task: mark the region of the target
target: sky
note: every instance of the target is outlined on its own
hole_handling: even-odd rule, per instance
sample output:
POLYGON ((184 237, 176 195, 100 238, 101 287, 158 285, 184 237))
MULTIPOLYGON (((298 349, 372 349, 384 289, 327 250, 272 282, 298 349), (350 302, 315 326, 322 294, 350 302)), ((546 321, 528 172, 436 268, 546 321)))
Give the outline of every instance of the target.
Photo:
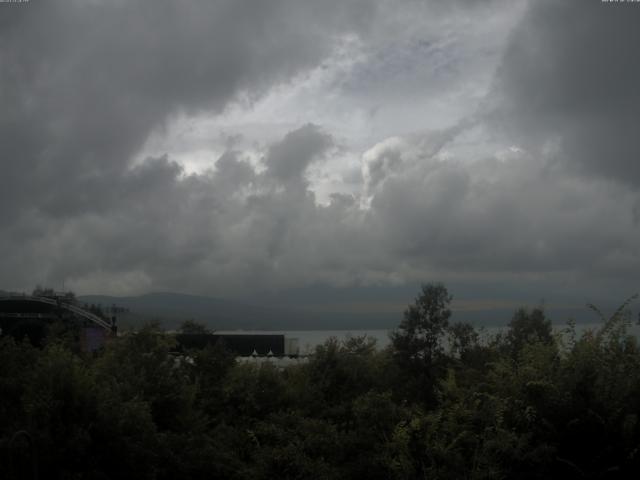
POLYGON ((37 283, 87 294, 134 295, 165 290, 224 298, 308 298, 309 304, 331 309, 332 302, 350 303, 360 309, 393 308, 422 282, 444 282, 455 296, 458 310, 541 302, 569 308, 589 301, 619 303, 640 288, 640 64, 638 59, 640 3, 591 0, 323 0, 60 0, 0 4, 0 290, 31 290, 37 283))

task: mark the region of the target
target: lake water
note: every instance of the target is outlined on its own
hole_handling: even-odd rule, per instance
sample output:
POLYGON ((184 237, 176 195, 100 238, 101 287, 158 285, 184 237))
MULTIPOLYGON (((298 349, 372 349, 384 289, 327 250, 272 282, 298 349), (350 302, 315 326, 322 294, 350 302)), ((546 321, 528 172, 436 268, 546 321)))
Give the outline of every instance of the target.
POLYGON ((330 338, 335 337, 339 340, 344 340, 350 337, 360 337, 365 335, 374 339, 375 337, 378 348, 383 348, 390 344, 389 334, 391 330, 303 330, 299 331, 287 330, 270 331, 256 330, 225 330, 214 332, 217 334, 283 334, 288 338, 293 338, 298 339, 299 353, 304 355, 312 352, 315 347, 322 344, 330 338))
MULTIPOLYGON (((234 330, 216 331, 216 333, 223 334, 283 334, 288 338, 298 338, 299 352, 304 355, 312 352, 315 347, 322 344, 331 337, 335 337, 339 340, 344 340, 350 337, 360 337, 365 335, 375 339, 378 348, 384 348, 390 344, 390 340, 389 335, 392 329, 387 330, 383 329, 374 329, 370 330, 286 330, 272 331, 254 330, 250 331, 244 330, 234 330)), ((486 339, 498 333, 506 331, 506 327, 483 327, 475 329, 479 332, 481 340, 486 339)), ((576 332, 578 337, 587 330, 594 330, 602 326, 602 323, 587 323, 576 325, 576 332)), ((640 337, 640 326, 633 324, 630 329, 633 334, 640 337)), ((553 327, 556 332, 560 332, 567 328, 567 324, 555 324, 553 327)))

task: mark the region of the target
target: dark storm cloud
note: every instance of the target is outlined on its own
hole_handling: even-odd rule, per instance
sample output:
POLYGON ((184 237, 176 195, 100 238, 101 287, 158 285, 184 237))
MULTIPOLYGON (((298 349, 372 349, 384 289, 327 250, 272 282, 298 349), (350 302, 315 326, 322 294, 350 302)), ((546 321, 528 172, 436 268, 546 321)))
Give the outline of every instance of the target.
POLYGON ((513 160, 508 165, 488 159, 471 167, 450 162, 422 162, 419 168, 408 168, 400 175, 387 181, 375 195, 372 204, 372 228, 379 234, 384 250, 413 265, 444 272, 543 273, 574 271, 596 273, 599 264, 607 262, 606 256, 613 252, 624 253, 634 265, 638 265, 636 242, 638 235, 628 210, 633 203, 633 196, 617 193, 605 184, 579 184, 565 176, 550 176, 540 167, 527 165, 530 159, 513 160), (607 228, 599 228, 604 221, 607 228))
POLYGON ((600 178, 583 178, 572 176, 564 169, 547 163, 532 155, 515 150, 484 158, 442 160, 439 155, 446 133, 385 142, 365 154, 365 177, 370 188, 371 207, 366 218, 367 240, 375 245, 375 251, 384 252, 390 268, 405 278, 501 278, 534 276, 539 277, 580 277, 582 285, 594 284, 606 277, 630 280, 629 273, 640 267, 640 232, 633 214, 639 195, 600 178), (369 180, 372 171, 376 182, 369 180))
POLYGON ((268 2, 244 1, 99 1, 89 2, 67 1, 46 2, 34 0, 27 5, 3 6, 0 30, 0 154, 3 164, 1 203, 15 212, 32 207, 41 208, 55 216, 73 215, 79 210, 101 208, 107 185, 119 182, 134 153, 143 143, 150 131, 178 111, 214 110, 223 108, 241 88, 256 95, 274 82, 285 80, 299 69, 316 62, 331 49, 333 37, 366 21, 369 8, 365 2, 338 2, 321 9, 287 0, 268 2), (59 192, 79 191, 81 202, 58 197, 59 192))
MULTIPOLYGON (((0 8, 0 251, 4 252, 0 280, 6 286, 28 287, 38 282, 67 285, 82 291, 133 293, 159 289, 219 295, 322 284, 337 286, 382 285, 451 278, 473 281, 511 281, 519 275, 629 279, 640 266, 637 193, 602 179, 612 178, 636 185, 640 175, 633 160, 640 151, 632 129, 637 127, 637 70, 633 68, 632 13, 618 14, 616 7, 593 2, 532 2, 530 11, 514 31, 488 103, 493 107, 491 114, 466 119, 447 129, 383 139, 362 155, 362 175, 350 171, 352 191, 329 194, 327 204, 319 203, 309 171, 339 157, 340 141, 300 113, 301 122, 257 152, 241 142, 230 142, 210 170, 192 175, 169 154, 133 162, 151 132, 159 132, 173 115, 222 111, 239 96, 253 100, 296 73, 319 65, 340 35, 357 32, 363 42, 375 35, 374 2, 226 1, 76 1, 40 2, 33 0, 19 9, 0 8), (464 158, 443 154, 461 136, 486 122, 501 129, 499 141, 524 148, 464 158), (575 176, 575 168, 597 175, 575 176)), ((439 12, 467 8, 461 0, 439 12)), ((501 8, 501 2, 482 2, 485 8, 501 8)), ((400 9, 386 4, 386 13, 400 9)), ((407 85, 391 82, 399 90, 407 85)))
MULTIPOLYGON (((365 29, 373 4, 361 1, 324 3, 321 8, 309 2, 278 0, 271 2, 230 0, 212 1, 63 1, 49 2, 34 0, 25 5, 1 5, 0 16, 0 212, 3 218, 0 226, 7 252, 42 248, 48 238, 93 214, 102 217, 98 223, 128 221, 122 210, 138 211, 145 219, 155 219, 154 208, 160 209, 165 216, 182 213, 177 205, 164 205, 174 191, 200 186, 196 180, 177 182, 178 166, 164 159, 131 171, 132 157, 153 129, 161 126, 173 113, 222 110, 241 91, 256 97, 276 82, 287 81, 296 71, 315 64, 329 52, 337 36, 365 29), (13 232, 21 232, 20 246, 9 244, 13 232)), ((221 174, 240 179, 247 175, 247 168, 223 159, 220 163, 221 174)), ((130 237, 145 230, 130 224, 130 237)), ((150 234, 159 227, 144 219, 150 234)), ((99 234, 109 236, 110 226, 104 226, 99 234)), ((282 159, 284 167, 291 166, 294 159, 282 159)), ((151 243, 146 247, 152 252, 161 246, 151 243)), ((141 262, 126 254, 126 261, 141 262)), ((278 176, 283 171, 274 163, 278 176)), ((130 244, 121 237, 120 245, 130 244)), ((94 231, 83 231, 90 238, 94 231)))
MULTIPOLYGON (((333 144, 332 138, 311 124, 291 132, 269 149, 265 158, 266 171, 259 173, 243 159, 243 152, 228 151, 217 160, 215 172, 185 176, 181 167, 165 157, 150 159, 131 169, 109 188, 108 209, 79 211, 64 218, 53 217, 43 210, 32 210, 20 217, 19 221, 4 227, 4 236, 0 238, 0 248, 13 254, 5 263, 4 281, 28 285, 34 277, 39 282, 67 279, 67 285, 122 292, 156 288, 232 294, 249 289, 274 288, 321 279, 333 284, 350 261, 348 257, 358 245, 354 242, 356 225, 349 226, 349 214, 357 210, 354 202, 342 197, 335 199, 336 204, 323 208, 317 206, 313 193, 308 190, 304 172, 311 162, 333 144)), ((68 199, 83 197, 77 192, 68 199)))
POLYGON ((494 94, 498 99, 498 122, 514 140, 530 149, 542 152, 545 148, 576 171, 600 175, 638 187, 640 183, 640 118, 637 113, 640 109, 640 65, 636 46, 640 43, 640 8, 632 3, 618 4, 598 1, 562 1, 543 0, 530 2, 530 9, 513 33, 496 81, 494 94))
POLYGON ((316 125, 308 124, 286 135, 283 141, 271 147, 267 156, 266 162, 270 174, 278 180, 287 183, 291 181, 299 182, 308 166, 320 155, 324 153, 333 144, 330 136, 321 132, 316 125))

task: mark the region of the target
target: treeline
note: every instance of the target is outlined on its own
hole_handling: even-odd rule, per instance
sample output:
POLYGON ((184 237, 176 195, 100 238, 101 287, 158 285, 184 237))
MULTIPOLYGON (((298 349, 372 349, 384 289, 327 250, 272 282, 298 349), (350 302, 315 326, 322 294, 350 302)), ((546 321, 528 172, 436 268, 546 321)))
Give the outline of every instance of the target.
POLYGON ((269 364, 237 363, 232 354, 219 345, 175 356, 175 340, 152 324, 109 343, 102 353, 88 355, 80 352, 70 331, 56 327, 43 349, 11 338, 0 338, 0 449, 3 478, 92 479, 433 479, 636 478, 640 465, 640 351, 636 337, 629 333, 630 319, 624 305, 599 328, 578 336, 570 323, 563 334, 554 334, 542 309, 517 311, 505 333, 483 340, 471 325, 451 323, 450 295, 442 284, 425 285, 414 304, 408 307, 388 349, 378 350, 369 338, 333 339, 316 348, 315 355, 305 364, 279 369, 269 364))

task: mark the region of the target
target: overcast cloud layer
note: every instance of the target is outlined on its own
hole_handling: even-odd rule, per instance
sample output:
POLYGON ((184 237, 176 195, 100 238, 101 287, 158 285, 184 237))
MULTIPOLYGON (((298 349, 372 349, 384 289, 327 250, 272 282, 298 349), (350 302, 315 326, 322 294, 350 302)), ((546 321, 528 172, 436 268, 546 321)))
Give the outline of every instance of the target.
POLYGON ((640 67, 637 56, 640 4, 607 4, 598 0, 445 2, 409 0, 273 1, 41 1, 0 6, 0 289, 29 289, 36 283, 70 287, 81 293, 135 294, 163 289, 224 297, 318 285, 337 287, 390 287, 435 280, 480 288, 492 285, 507 298, 516 290, 554 297, 620 299, 637 290, 640 267, 640 67))

